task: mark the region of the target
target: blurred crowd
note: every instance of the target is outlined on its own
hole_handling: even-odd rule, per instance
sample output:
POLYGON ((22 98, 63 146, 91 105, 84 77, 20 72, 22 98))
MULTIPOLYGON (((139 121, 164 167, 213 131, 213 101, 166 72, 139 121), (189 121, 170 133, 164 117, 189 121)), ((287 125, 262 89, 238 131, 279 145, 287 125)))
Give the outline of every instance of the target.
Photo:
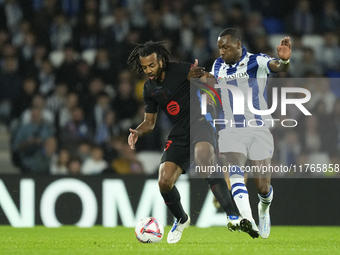
MULTIPOLYGON (((279 164, 301 163, 319 157, 324 162, 339 162, 340 140, 340 83, 328 82, 327 78, 340 77, 340 22, 339 5, 336 1, 328 0, 322 2, 305 0, 295 1, 243 0, 196 1, 176 0, 0 0, 0 123, 8 128, 11 136, 10 146, 13 163, 25 173, 76 174, 88 175, 106 173, 129 174, 148 174, 157 169, 147 169, 142 155, 146 152, 153 152, 158 157, 149 157, 149 161, 159 162, 159 154, 163 149, 165 138, 171 126, 164 114, 159 114, 155 130, 147 136, 139 139, 135 150, 130 150, 127 144, 128 129, 142 122, 144 115, 142 91, 146 76, 132 73, 126 63, 135 43, 143 43, 147 41, 167 41, 166 46, 172 54, 171 60, 193 62, 195 58, 209 71, 213 62, 219 55, 216 45, 217 34, 227 27, 237 27, 242 33, 242 42, 251 53, 265 53, 276 58, 276 49, 272 42, 280 34, 291 37, 293 44, 291 66, 288 73, 273 75, 282 78, 308 78, 312 84, 297 84, 311 89, 312 99, 308 106, 314 115, 304 119, 298 129, 274 127, 275 151, 273 161, 279 164)), ((298 118, 300 110, 292 108, 287 115, 298 118)))
MULTIPOLYGON (((286 110, 286 115, 282 114, 281 104, 272 116, 277 120, 272 132, 274 139, 275 150, 273 155, 272 164, 278 166, 295 166, 300 170, 298 174, 282 174, 280 175, 305 177, 310 176, 318 177, 323 176, 331 176, 335 175, 340 177, 339 170, 335 173, 331 174, 326 172, 335 166, 340 167, 340 99, 331 89, 333 83, 340 87, 340 78, 318 78, 314 73, 305 78, 297 78, 269 79, 268 88, 271 84, 280 90, 283 87, 287 88, 292 87, 301 87, 309 90, 311 94, 311 98, 308 103, 303 104, 311 115, 305 115, 295 104, 287 105, 286 110), (311 165, 315 171, 316 164, 324 165, 323 173, 311 172, 311 165), (284 125, 291 126, 297 127, 284 127, 284 125)), ((297 99, 304 98, 306 95, 299 93, 287 93, 287 99, 297 99)))

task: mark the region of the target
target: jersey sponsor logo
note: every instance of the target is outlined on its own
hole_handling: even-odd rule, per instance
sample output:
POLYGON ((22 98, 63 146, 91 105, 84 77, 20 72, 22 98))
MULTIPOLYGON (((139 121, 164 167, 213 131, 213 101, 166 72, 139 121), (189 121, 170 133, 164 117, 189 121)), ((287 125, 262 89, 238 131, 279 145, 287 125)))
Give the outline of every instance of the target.
POLYGON ((168 103, 167 108, 168 111, 170 115, 177 115, 179 113, 180 109, 180 107, 176 101, 172 101, 168 103))
POLYGON ((167 151, 172 143, 172 140, 168 140, 166 143, 166 145, 164 151, 167 151))
POLYGON ((227 75, 225 78, 225 80, 232 80, 240 78, 250 77, 249 76, 247 72, 243 72, 241 73, 235 73, 231 75, 227 75))

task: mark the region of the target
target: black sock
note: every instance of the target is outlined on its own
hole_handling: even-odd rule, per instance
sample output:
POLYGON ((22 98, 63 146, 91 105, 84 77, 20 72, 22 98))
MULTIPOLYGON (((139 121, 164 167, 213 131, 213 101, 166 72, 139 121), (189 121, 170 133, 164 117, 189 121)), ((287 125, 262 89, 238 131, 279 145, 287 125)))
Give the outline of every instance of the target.
POLYGON ((188 218, 187 214, 185 213, 180 201, 180 195, 175 185, 172 190, 167 193, 161 193, 162 196, 167 206, 170 210, 176 219, 181 223, 186 222, 188 218))
POLYGON ((238 216, 242 215, 240 214, 235 201, 232 195, 232 194, 231 190, 228 189, 230 195, 233 205, 236 210, 238 216))
POLYGON ((211 190, 220 204, 221 206, 228 216, 234 215, 239 216, 239 214, 236 206, 235 206, 230 194, 226 181, 222 178, 206 178, 207 181, 211 190))

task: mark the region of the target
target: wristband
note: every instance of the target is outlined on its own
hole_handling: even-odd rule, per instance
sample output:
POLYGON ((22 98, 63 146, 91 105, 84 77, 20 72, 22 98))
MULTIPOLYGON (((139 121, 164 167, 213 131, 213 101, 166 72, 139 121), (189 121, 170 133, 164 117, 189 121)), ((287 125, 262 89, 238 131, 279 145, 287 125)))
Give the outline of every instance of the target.
POLYGON ((288 64, 290 61, 290 59, 286 60, 284 60, 280 59, 279 62, 284 64, 288 64))

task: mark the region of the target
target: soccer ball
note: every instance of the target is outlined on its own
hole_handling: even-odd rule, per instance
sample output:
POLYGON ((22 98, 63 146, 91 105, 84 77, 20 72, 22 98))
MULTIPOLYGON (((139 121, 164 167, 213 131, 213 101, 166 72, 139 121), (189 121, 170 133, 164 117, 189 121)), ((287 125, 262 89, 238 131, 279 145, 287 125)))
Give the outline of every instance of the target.
POLYGON ((152 217, 148 217, 141 219, 137 224, 135 228, 135 233, 136 237, 140 242, 145 243, 157 243, 161 241, 163 237, 164 233, 164 228, 162 224, 159 221, 152 217))

